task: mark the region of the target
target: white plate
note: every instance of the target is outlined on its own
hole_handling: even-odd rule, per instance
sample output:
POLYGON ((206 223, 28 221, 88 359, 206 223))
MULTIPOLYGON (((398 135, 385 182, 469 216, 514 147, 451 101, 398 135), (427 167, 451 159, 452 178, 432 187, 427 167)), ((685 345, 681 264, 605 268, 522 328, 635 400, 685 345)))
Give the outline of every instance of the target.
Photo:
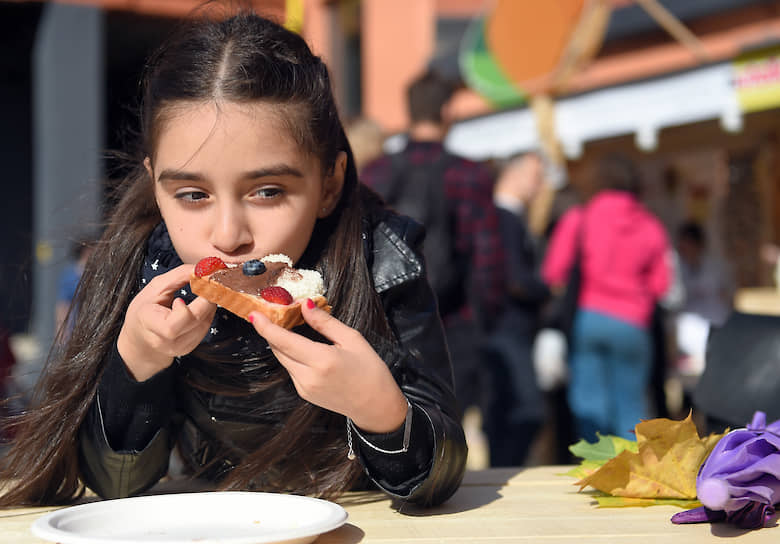
POLYGON ((69 507, 38 518, 32 525, 32 532, 39 538, 63 544, 177 544, 186 543, 213 544, 308 543, 316 539, 318 535, 342 526, 348 517, 343 507, 329 501, 293 495, 253 492, 202 492, 146 496, 102 501, 69 507))

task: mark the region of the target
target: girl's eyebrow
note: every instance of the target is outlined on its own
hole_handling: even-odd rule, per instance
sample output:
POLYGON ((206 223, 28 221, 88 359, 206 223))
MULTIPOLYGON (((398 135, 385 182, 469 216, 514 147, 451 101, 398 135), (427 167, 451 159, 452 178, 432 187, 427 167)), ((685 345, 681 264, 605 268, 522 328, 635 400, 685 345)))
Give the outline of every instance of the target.
POLYGON ((175 181, 203 181, 204 177, 197 173, 171 169, 165 169, 160 174, 157 179, 158 182, 175 181))
POLYGON ((250 171, 241 176, 244 179, 256 179, 265 177, 284 176, 290 176, 302 178, 304 177, 302 172, 298 169, 292 166, 285 164, 279 164, 250 171))
MULTIPOLYGON (((298 169, 286 164, 278 164, 249 171, 241 175, 241 179, 246 180, 251 180, 269 177, 290 176, 304 178, 303 173, 298 169)), ((173 169, 164 169, 158 177, 157 182, 176 181, 190 181, 201 182, 206 180, 206 176, 199 173, 173 169)))

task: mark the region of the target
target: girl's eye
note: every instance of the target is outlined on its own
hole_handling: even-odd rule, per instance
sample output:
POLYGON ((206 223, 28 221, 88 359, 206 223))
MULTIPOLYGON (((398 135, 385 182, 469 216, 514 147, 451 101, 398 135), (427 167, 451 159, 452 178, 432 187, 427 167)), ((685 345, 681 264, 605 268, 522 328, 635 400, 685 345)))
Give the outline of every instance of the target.
POLYGON ((269 199, 277 197, 283 194, 283 190, 278 187, 263 187, 255 191, 254 195, 262 199, 269 199))
POLYGON ((177 193, 175 196, 176 199, 181 200, 188 203, 195 202, 208 198, 208 195, 206 193, 199 191, 188 191, 186 192, 177 193))

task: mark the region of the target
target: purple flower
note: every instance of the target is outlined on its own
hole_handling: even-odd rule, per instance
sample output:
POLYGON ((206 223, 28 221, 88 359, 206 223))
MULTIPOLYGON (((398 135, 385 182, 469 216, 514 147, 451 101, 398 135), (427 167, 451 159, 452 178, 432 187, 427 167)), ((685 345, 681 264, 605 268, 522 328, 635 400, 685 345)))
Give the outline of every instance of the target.
POLYGON ((697 478, 697 495, 703 507, 676 514, 671 520, 675 523, 692 523, 724 520, 745 529, 760 528, 774 513, 774 505, 780 502, 780 419, 767 426, 764 412, 756 412, 751 423, 744 429, 737 429, 729 433, 720 440, 700 468, 697 478))

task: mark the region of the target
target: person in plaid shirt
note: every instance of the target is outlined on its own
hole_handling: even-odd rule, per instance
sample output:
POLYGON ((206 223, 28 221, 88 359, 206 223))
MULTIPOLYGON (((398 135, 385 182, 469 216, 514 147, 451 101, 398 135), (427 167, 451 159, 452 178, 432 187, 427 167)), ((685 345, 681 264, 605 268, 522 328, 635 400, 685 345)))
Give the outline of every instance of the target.
POLYGON ((463 408, 473 404, 482 404, 480 385, 485 382, 478 347, 484 333, 490 330, 500 314, 505 296, 505 275, 506 258, 499 227, 498 213, 493 200, 494 172, 486 165, 448 154, 442 143, 448 130, 447 105, 455 88, 433 72, 428 71, 409 86, 407 99, 410 118, 409 141, 398 156, 384 155, 367 164, 360 173, 361 181, 386 198, 396 183, 399 159, 407 172, 443 160, 447 160, 441 171, 444 195, 451 218, 453 243, 458 263, 463 263, 463 276, 468 278, 461 297, 439 297, 439 308, 447 336, 454 370, 456 391, 463 408))

